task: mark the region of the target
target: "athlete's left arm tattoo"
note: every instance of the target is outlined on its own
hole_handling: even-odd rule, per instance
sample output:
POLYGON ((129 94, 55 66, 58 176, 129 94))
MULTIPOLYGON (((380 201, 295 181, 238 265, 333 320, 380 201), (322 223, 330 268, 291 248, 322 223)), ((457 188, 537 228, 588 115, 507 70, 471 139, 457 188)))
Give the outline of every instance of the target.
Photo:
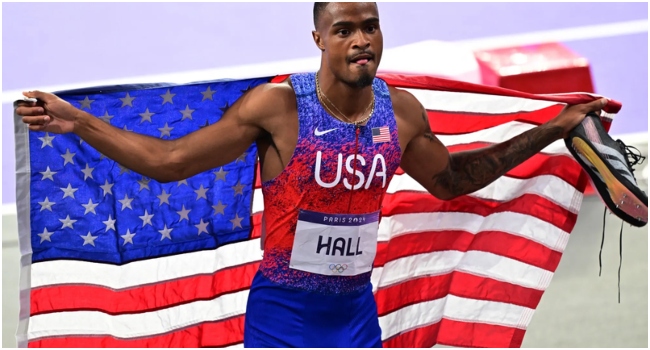
MULTIPOLYGON (((553 142, 561 138, 563 132, 562 128, 546 124, 540 126, 525 132, 505 142, 480 149, 453 153, 450 154, 449 163, 446 169, 432 176, 434 187, 446 191, 451 198, 474 192, 486 186, 515 167, 531 157, 553 142)), ((424 136, 431 141, 437 140, 429 127, 424 136)), ((424 117, 428 125, 428 119, 425 110, 424 117)))

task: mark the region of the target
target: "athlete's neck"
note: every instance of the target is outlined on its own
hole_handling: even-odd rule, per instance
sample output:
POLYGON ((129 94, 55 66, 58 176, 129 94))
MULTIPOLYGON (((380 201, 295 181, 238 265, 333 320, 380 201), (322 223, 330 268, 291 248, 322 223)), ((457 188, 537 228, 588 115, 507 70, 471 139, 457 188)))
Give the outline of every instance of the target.
POLYGON ((354 121, 364 118, 367 111, 368 104, 372 102, 372 85, 361 88, 351 86, 337 79, 331 74, 324 74, 322 70, 317 73, 321 92, 326 95, 329 100, 348 118, 354 121))

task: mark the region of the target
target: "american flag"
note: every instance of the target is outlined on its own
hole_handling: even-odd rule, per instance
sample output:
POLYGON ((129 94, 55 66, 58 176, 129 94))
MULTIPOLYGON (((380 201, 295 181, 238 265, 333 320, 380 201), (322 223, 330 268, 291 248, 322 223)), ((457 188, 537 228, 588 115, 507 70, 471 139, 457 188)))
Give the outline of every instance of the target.
MULTIPOLYGON (((247 291, 261 259, 260 240, 263 205, 255 144, 233 162, 179 182, 161 183, 142 176, 103 156, 76 136, 29 132, 20 122, 16 126, 18 206, 21 259, 21 317, 17 334, 19 346, 44 347, 171 347, 242 346, 247 291)), ((437 200, 400 169, 391 182, 383 204, 377 255, 372 278, 385 347, 429 347, 436 344, 488 347, 520 347, 528 324, 557 267, 576 221, 587 177, 562 144, 558 141, 482 190, 450 201, 437 200)), ((381 75, 390 85, 412 92, 427 109, 433 130, 452 152, 473 149, 506 140, 555 116, 565 104, 591 101, 597 97, 588 94, 536 95, 421 76, 381 75)), ((256 79, 205 82, 180 85, 113 86, 62 92, 58 95, 116 127, 165 139, 174 139, 218 121, 225 110, 248 89, 265 82, 283 80, 286 75, 256 79)), ((605 111, 616 114, 621 105, 612 100, 605 111)))
POLYGON ((386 125, 382 127, 372 128, 372 139, 373 143, 378 143, 389 142, 390 140, 390 134, 389 129, 386 125))

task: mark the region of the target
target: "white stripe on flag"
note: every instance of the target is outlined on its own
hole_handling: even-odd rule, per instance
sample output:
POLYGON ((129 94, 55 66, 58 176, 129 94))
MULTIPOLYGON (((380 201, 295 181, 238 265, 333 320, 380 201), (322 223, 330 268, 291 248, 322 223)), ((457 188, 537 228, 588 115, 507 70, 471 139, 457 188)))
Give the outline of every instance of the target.
POLYGON ((379 318, 379 322, 382 332, 382 341, 404 332, 410 330, 438 322, 442 317, 442 312, 445 308, 445 298, 441 298, 436 300, 426 301, 411 305, 405 307, 385 315, 379 318))
POLYGON ((520 321, 524 315, 528 313, 531 309, 526 307, 506 303, 464 298, 448 294, 445 307, 445 318, 468 322, 476 322, 494 324, 508 327, 527 328, 522 326, 520 321))
POLYGON ((479 251, 468 251, 459 264, 457 270, 469 273, 477 276, 481 276, 530 288, 541 290, 545 290, 549 285, 553 272, 542 269, 513 259, 490 253, 479 251))
POLYGON ((259 247, 259 238, 223 246, 215 250, 200 251, 164 257, 133 262, 121 266, 73 260, 59 260, 40 262, 32 265, 31 286, 35 288, 49 285, 64 284, 82 284, 99 285, 114 289, 120 289, 143 285, 201 274, 212 273, 218 270, 251 262, 261 260, 262 252, 259 247), (148 271, 156 273, 145 273, 148 271))
POLYGON ((223 295, 213 300, 197 301, 150 312, 131 314, 111 315, 96 311, 72 311, 52 313, 31 316, 28 336, 30 340, 36 338, 69 335, 109 335, 119 338, 134 338, 162 334, 178 329, 198 324, 203 322, 220 320, 243 314, 244 313, 249 291, 245 290, 239 292, 223 295))
POLYGON ((515 97, 485 94, 427 90, 423 89, 412 89, 406 88, 405 90, 414 95, 427 110, 467 113, 477 113, 504 114, 520 112, 531 112, 556 105, 562 105, 561 103, 548 101, 536 100, 515 97))
POLYGON ((479 300, 460 297, 452 295, 448 295, 442 298, 410 305, 381 317, 379 321, 382 332, 382 339, 386 339, 407 331, 438 322, 443 318, 448 319, 471 323, 484 323, 524 329, 526 328, 526 324, 522 324, 521 320, 526 319, 528 314, 533 310, 521 306, 499 302, 479 300))
POLYGON ((264 205, 263 192, 261 188, 257 188, 255 189, 254 190, 253 197, 253 201, 251 210, 251 214, 261 213, 264 209, 264 205))
MULTIPOLYGON (((480 190, 470 194, 470 196, 488 200, 506 202, 517 198, 525 194, 536 194, 549 200, 574 213, 579 212, 579 206, 572 200, 577 196, 583 195, 575 187, 558 177, 551 175, 541 175, 528 179, 520 179, 503 176, 499 178, 492 183, 480 190)), ((393 176, 386 193, 392 194, 402 191, 414 191, 426 193, 426 189, 407 174, 393 176)))
MULTIPOLYGON (((449 147, 455 145, 469 144, 477 142, 494 143, 501 143, 521 134, 536 127, 535 125, 516 121, 513 121, 493 127, 465 134, 451 135, 436 135, 445 146, 449 147)), ((562 155, 571 155, 566 146, 563 140, 559 140, 542 149, 541 153, 562 155)))
POLYGON ((546 289, 550 281, 547 277, 552 276, 552 272, 509 258, 487 252, 470 250, 466 252, 455 251, 449 250, 413 255, 397 259, 387 263, 384 267, 374 269, 371 278, 375 290, 394 285, 398 283, 421 277, 443 275, 454 270, 468 273, 476 276, 488 278, 521 286, 541 290, 546 289))

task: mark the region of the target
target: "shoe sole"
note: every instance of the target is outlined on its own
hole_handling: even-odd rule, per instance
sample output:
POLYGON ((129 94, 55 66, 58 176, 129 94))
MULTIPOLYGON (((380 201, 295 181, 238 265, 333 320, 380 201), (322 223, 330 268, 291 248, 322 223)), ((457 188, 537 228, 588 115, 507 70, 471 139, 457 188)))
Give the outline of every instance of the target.
MULTIPOLYGON (((575 151, 584 157, 596 168, 603 179, 610 198, 610 203, 616 207, 609 210, 614 211, 618 209, 638 223, 634 226, 643 226, 647 223, 648 211, 647 204, 642 201, 623 184, 615 175, 609 167, 589 144, 579 137, 573 137, 572 142, 575 151)), ((597 184, 593 184, 598 188, 597 184)))

